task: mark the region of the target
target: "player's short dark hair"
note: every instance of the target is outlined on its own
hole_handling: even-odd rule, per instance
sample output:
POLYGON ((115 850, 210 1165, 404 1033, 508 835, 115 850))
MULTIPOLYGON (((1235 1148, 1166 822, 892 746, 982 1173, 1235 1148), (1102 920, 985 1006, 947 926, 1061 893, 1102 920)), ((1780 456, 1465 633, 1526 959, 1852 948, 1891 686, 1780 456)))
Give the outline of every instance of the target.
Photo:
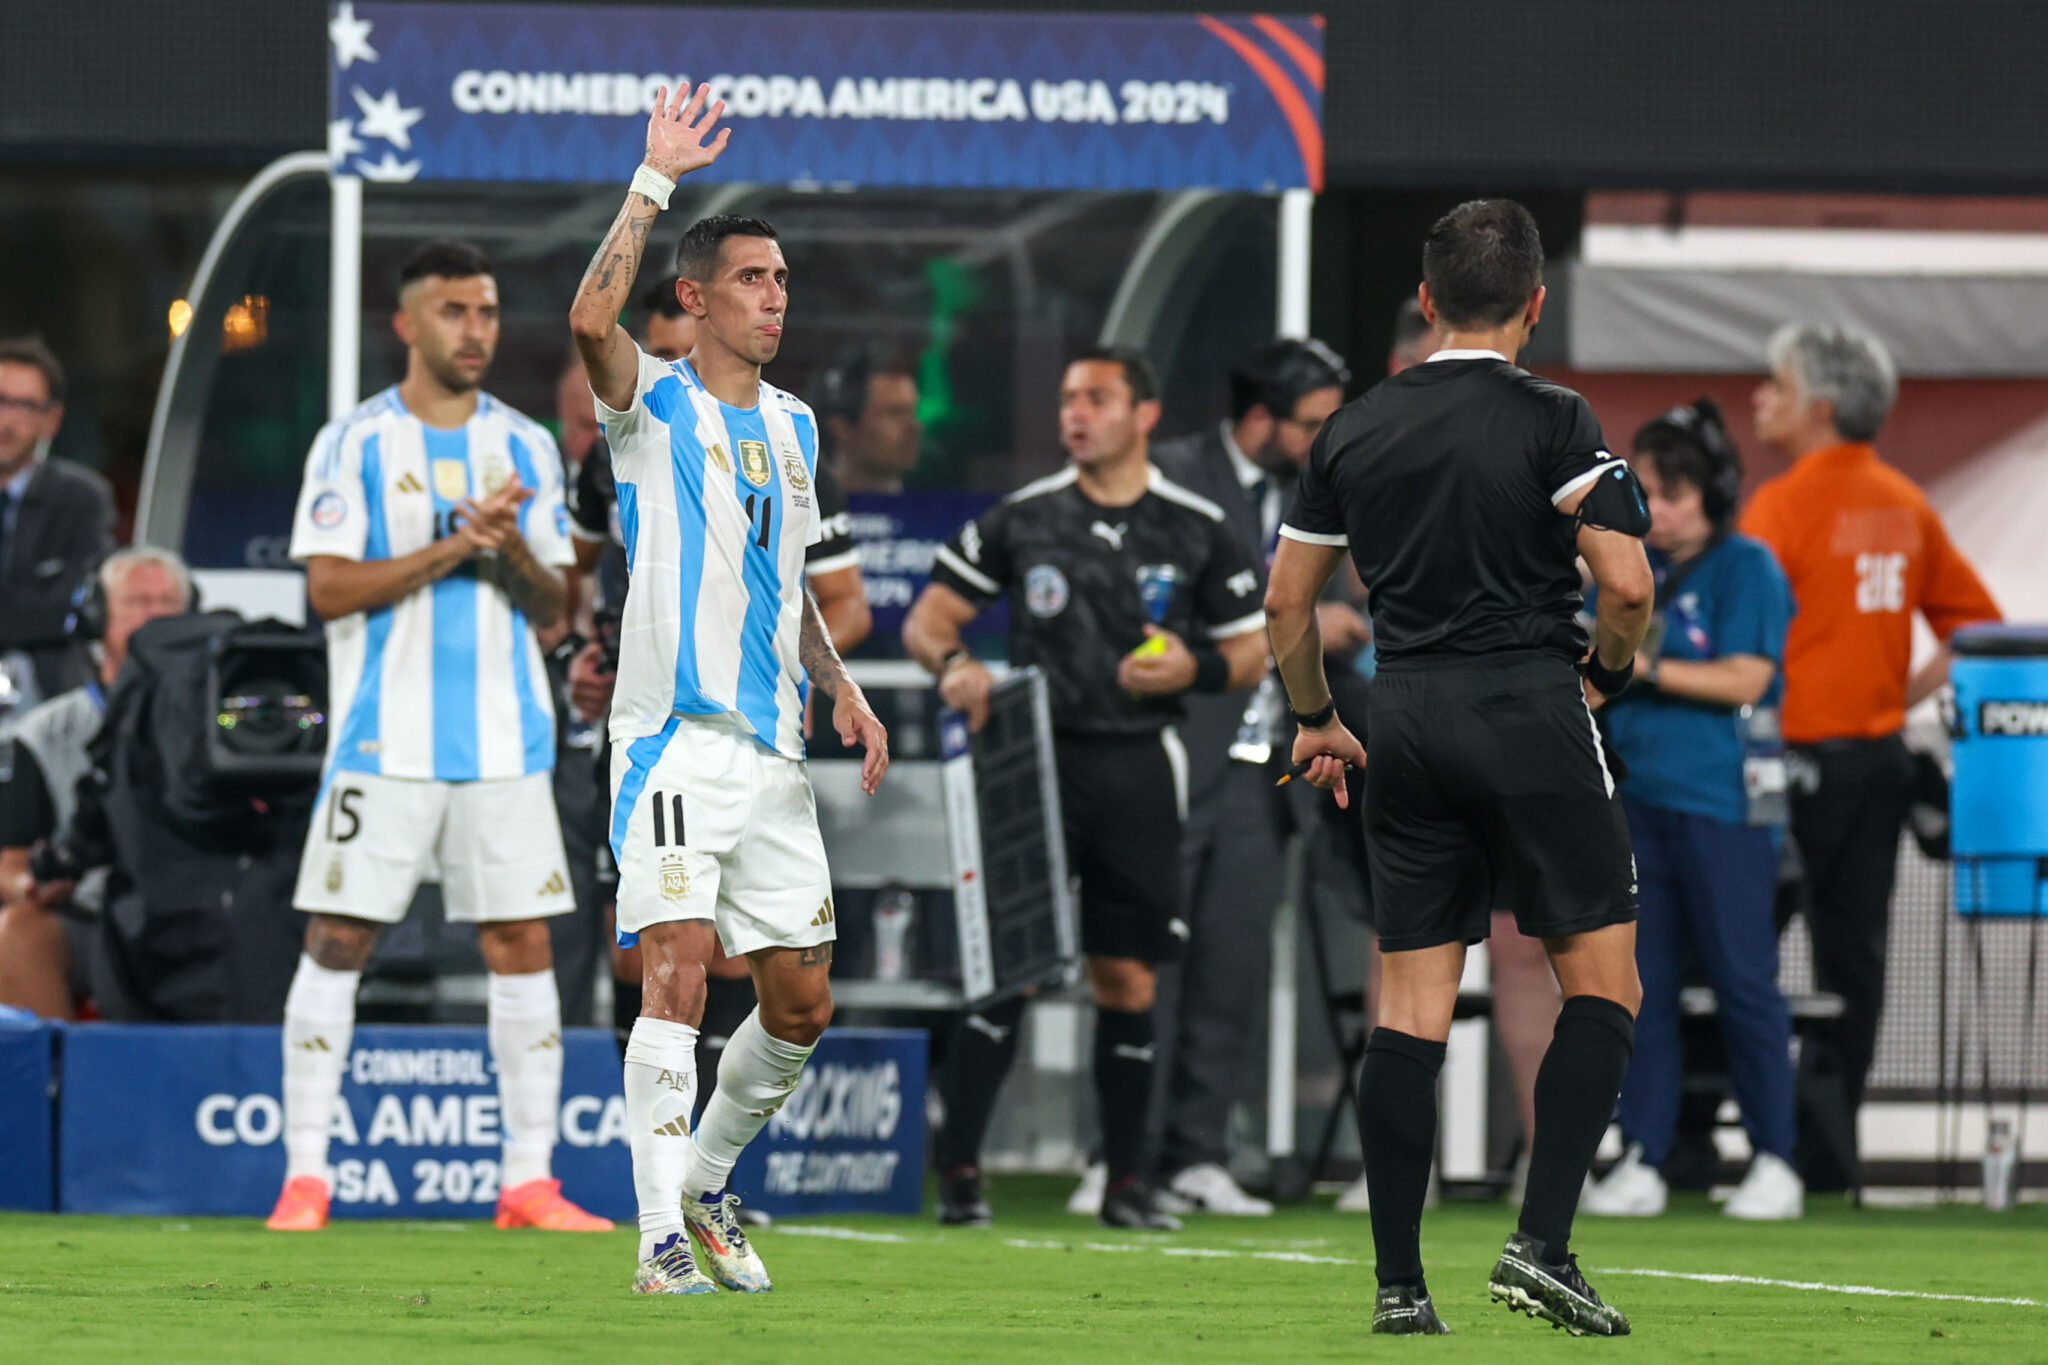
POLYGON ((1542 281, 1544 254, 1537 222, 1525 207, 1509 199, 1467 201, 1436 220, 1425 241, 1423 255, 1424 276, 1439 318, 1452 327, 1501 326, 1523 310, 1542 281))
POLYGON ((14 363, 33 367, 43 375, 51 402, 62 402, 66 394, 66 381, 64 368, 55 354, 38 334, 0 339, 0 363, 14 363))
POLYGON ((779 234, 773 226, 763 219, 721 214, 699 220, 687 229, 678 243, 675 256, 676 275, 701 282, 710 279, 718 267, 724 241, 732 236, 751 236, 779 242, 779 234))
POLYGON ((1096 345, 1081 349, 1069 358, 1068 365, 1087 362, 1100 362, 1116 364, 1122 368, 1125 380, 1132 393, 1134 404, 1159 399, 1160 386, 1156 370, 1147 357, 1138 348, 1119 345, 1096 345))
POLYGON ((810 396, 813 408, 821 423, 836 416, 854 424, 861 419, 870 400, 872 379, 879 376, 901 376, 916 380, 916 369, 907 356, 881 353, 871 346, 857 345, 843 352, 821 375, 810 396))
POLYGON ((416 280, 427 278, 461 279, 494 273, 493 263, 482 249, 469 242, 455 239, 441 239, 422 243, 411 252, 400 267, 397 286, 400 292, 416 280))
POLYGON ((640 299, 640 308, 647 318, 658 316, 671 319, 682 316, 684 310, 676 291, 676 276, 669 276, 654 283, 643 292, 640 299))
POLYGON ((1233 368, 1229 377, 1231 398, 1230 417, 1233 422, 1241 420, 1254 406, 1264 406, 1275 418, 1289 418, 1303 395, 1332 386, 1343 387, 1351 377, 1343 359, 1318 339, 1289 339, 1274 340, 1252 351, 1233 368))

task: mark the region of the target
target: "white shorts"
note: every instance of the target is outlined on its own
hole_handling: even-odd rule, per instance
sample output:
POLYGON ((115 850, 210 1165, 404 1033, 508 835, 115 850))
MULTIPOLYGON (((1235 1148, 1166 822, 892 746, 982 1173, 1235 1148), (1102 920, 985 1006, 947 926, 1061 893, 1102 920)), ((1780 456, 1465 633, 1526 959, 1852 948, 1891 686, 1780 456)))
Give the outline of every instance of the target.
POLYGON ((727 954, 735 956, 770 947, 807 947, 836 938, 829 869, 817 823, 815 800, 805 765, 768 749, 727 716, 675 717, 656 735, 613 746, 611 845, 619 870, 616 928, 623 943, 653 924, 694 919, 713 919, 727 954))
POLYGON ((408 780, 341 770, 331 775, 315 808, 293 897, 296 908, 391 924, 402 920, 420 882, 434 879, 436 863, 450 922, 518 921, 566 913, 575 908, 550 775, 544 772, 506 780, 462 782, 408 780))

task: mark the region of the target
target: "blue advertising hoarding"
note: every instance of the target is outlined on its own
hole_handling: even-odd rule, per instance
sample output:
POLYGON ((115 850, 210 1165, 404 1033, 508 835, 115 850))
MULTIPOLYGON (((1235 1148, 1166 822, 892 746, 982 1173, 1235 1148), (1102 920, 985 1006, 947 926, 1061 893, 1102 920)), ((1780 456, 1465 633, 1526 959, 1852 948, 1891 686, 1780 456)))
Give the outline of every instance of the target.
POLYGON ((52 1101, 53 1049, 60 1032, 59 1026, 34 1018, 0 1017, 0 1208, 48 1211, 54 1207, 54 1111, 52 1101))
POLYGON ((387 183, 416 180, 626 182, 643 153, 646 114, 659 87, 708 82, 735 130, 731 149, 700 179, 788 184, 1128 190, 1203 187, 1252 192, 1322 185, 1323 24, 1318 16, 1052 14, 343 2, 331 10, 329 156, 337 171, 387 183))
MULTIPOLYGON (((268 1214, 284 1178, 280 1040, 276 1027, 92 1025, 69 1030, 60 1103, 60 1207, 67 1212, 258 1216, 268 1214)), ((496 1081, 483 1028, 363 1026, 356 1030, 332 1133, 333 1217, 490 1217, 499 1193, 500 1119, 496 1081)), ((848 1029, 827 1032, 785 1108, 744 1154, 731 1184, 747 1203, 781 1215, 836 1211, 918 1212, 924 1147, 925 1037, 917 1031, 848 1029)), ((567 1197, 606 1217, 632 1219, 634 1200, 619 1059, 608 1030, 565 1029, 565 1068, 555 1169, 567 1197)))

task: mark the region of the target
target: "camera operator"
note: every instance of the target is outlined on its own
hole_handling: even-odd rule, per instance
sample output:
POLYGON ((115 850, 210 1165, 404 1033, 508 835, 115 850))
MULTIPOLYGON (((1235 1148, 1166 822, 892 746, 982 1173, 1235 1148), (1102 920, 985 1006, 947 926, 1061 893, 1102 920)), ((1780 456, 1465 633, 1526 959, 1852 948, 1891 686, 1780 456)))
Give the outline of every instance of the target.
POLYGON ((78 779, 91 768, 86 748, 100 728, 107 694, 127 657, 128 639, 144 622, 186 611, 192 593, 188 569, 175 553, 151 548, 118 550, 101 564, 71 618, 71 635, 97 647, 97 677, 46 702, 19 718, 0 751, 0 1003, 52 1018, 74 1019, 76 1005, 91 994, 90 965, 105 881, 103 871, 74 880, 44 857, 39 878, 33 855, 45 850, 76 809, 78 779))
POLYGON ((1789 1009, 1777 983, 1777 935, 1774 912, 1779 827, 1785 818, 1782 781, 1761 781, 1775 761, 1780 662, 1793 609, 1792 591, 1768 546, 1733 531, 1742 466, 1717 404, 1705 398, 1648 422, 1635 436, 1632 462, 1652 514, 1648 545, 1657 585, 1652 626, 1636 663, 1636 688, 1605 713, 1610 741, 1629 769, 1622 792, 1640 883, 1636 954, 1643 991, 1634 1052, 1618 1102, 1625 1157, 1585 1198, 1584 1209, 1593 1214, 1655 1216, 1664 1212, 1668 1187, 1661 1171, 1677 1130, 1683 1074, 1680 997, 1689 958, 1697 960, 1713 989, 1733 1086, 1756 1156, 1725 1212, 1740 1219, 1792 1219, 1802 1215, 1804 1186, 1791 1164, 1795 1138, 1789 1009))

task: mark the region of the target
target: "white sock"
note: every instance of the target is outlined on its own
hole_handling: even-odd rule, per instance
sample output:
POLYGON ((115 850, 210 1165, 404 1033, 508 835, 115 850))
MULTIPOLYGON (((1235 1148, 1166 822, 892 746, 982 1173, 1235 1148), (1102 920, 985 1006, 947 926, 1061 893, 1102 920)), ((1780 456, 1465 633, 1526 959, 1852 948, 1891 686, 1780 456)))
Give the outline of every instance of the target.
POLYGON ((349 1056, 360 971, 331 971, 302 953, 287 997, 283 1031, 283 1095, 287 1180, 310 1175, 331 1183, 327 1161, 329 1134, 349 1056))
POLYGON ((557 1133, 563 1063, 559 995, 552 970, 523 974, 490 974, 488 992, 488 1036, 498 1072, 503 1138, 502 1189, 507 1191, 551 1175, 551 1159, 557 1133))
POLYGON ((628 1130, 641 1233, 639 1259, 645 1262, 657 1245, 684 1229, 681 1201, 685 1173, 694 1144, 688 1132, 697 1092, 696 1049, 698 1030, 685 1024, 642 1016, 635 1021, 624 1058, 624 1087, 628 1130))
POLYGON ((789 1043, 770 1036, 761 1024, 758 1006, 734 1032, 720 1059, 717 1085, 699 1125, 694 1151, 684 1188, 693 1198, 722 1192, 740 1153, 792 1093, 813 1047, 789 1043))

